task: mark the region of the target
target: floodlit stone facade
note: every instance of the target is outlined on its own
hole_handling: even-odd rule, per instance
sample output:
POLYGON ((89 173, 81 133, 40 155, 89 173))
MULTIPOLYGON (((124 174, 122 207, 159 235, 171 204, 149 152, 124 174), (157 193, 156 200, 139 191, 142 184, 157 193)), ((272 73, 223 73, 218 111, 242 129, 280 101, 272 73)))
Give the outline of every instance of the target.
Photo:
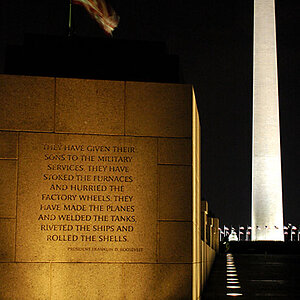
POLYGON ((0 75, 0 162, 1 166, 0 181, 0 262, 0 299, 165 299, 198 299, 218 249, 217 221, 213 219, 205 230, 210 231, 211 241, 201 240, 200 163, 200 123, 192 87, 188 85, 35 77, 0 75))

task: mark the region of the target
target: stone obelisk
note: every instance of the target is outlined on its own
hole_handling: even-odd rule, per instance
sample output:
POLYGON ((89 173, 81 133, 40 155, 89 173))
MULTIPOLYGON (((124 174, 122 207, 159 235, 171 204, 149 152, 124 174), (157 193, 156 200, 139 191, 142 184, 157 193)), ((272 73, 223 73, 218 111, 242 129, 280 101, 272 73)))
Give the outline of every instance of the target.
POLYGON ((275 18, 275 4, 274 0, 254 0, 254 11, 253 78, 253 111, 252 152, 252 241, 275 240, 284 241, 283 228, 282 191, 281 166, 280 135, 279 120, 278 84, 277 75, 276 31, 275 18))

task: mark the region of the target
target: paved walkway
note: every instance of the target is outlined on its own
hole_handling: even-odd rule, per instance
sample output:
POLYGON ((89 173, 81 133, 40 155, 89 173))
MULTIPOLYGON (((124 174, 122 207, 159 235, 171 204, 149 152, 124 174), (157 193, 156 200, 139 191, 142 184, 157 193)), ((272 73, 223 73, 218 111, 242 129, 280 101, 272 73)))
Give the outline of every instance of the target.
POLYGON ((246 299, 300 299, 300 254, 243 254, 239 253, 233 254, 221 254, 217 257, 210 277, 201 299, 221 299, 235 297, 246 299))

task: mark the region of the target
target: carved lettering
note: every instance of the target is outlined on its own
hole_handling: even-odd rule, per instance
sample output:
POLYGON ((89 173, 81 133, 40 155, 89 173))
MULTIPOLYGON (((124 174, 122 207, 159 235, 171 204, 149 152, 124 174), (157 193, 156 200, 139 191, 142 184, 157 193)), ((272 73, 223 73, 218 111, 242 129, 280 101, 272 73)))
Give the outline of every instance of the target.
POLYGON ((130 172, 136 150, 136 146, 67 144, 60 143, 56 144, 46 143, 43 146, 44 153, 42 158, 46 163, 42 180, 49 182, 49 190, 41 193, 41 202, 38 209, 45 214, 39 214, 38 219, 41 232, 67 231, 71 234, 47 234, 45 237, 48 242, 78 242, 127 243, 130 239, 130 235, 136 231, 135 201, 134 196, 125 192, 127 187, 134 182, 134 177, 130 172), (114 231, 114 235, 105 234, 97 236, 88 234, 89 231, 108 233, 114 231), (79 236, 75 232, 83 232, 79 236), (64 222, 59 224, 56 222, 64 222))

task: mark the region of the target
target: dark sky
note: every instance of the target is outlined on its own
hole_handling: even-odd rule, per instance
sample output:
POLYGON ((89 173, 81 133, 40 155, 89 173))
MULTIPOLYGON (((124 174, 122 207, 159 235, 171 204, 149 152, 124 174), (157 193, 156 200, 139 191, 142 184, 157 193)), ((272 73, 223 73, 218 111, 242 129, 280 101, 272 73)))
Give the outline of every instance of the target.
MULTIPOLYGON (((209 202, 210 210, 220 218, 222 224, 250 224, 251 202, 251 140, 252 104, 252 60, 253 0, 122 0, 111 0, 110 2, 120 16, 120 23, 114 34, 114 39, 144 40, 151 41, 164 41, 168 48, 169 53, 179 55, 182 72, 186 83, 192 83, 195 87, 201 117, 202 135, 202 197, 209 202)), ((283 193, 285 221, 299 225, 300 196, 299 189, 299 104, 299 26, 300 0, 277 0, 276 4, 278 60, 282 156, 283 193)), ((17 0, 13 1, 1 1, 0 6, 1 14, 0 71, 3 72, 5 45, 10 44, 21 44, 25 33, 63 35, 67 32, 68 14, 68 0, 17 0)), ((73 21, 76 32, 79 36, 106 37, 82 7, 76 6, 73 11, 73 21)))

